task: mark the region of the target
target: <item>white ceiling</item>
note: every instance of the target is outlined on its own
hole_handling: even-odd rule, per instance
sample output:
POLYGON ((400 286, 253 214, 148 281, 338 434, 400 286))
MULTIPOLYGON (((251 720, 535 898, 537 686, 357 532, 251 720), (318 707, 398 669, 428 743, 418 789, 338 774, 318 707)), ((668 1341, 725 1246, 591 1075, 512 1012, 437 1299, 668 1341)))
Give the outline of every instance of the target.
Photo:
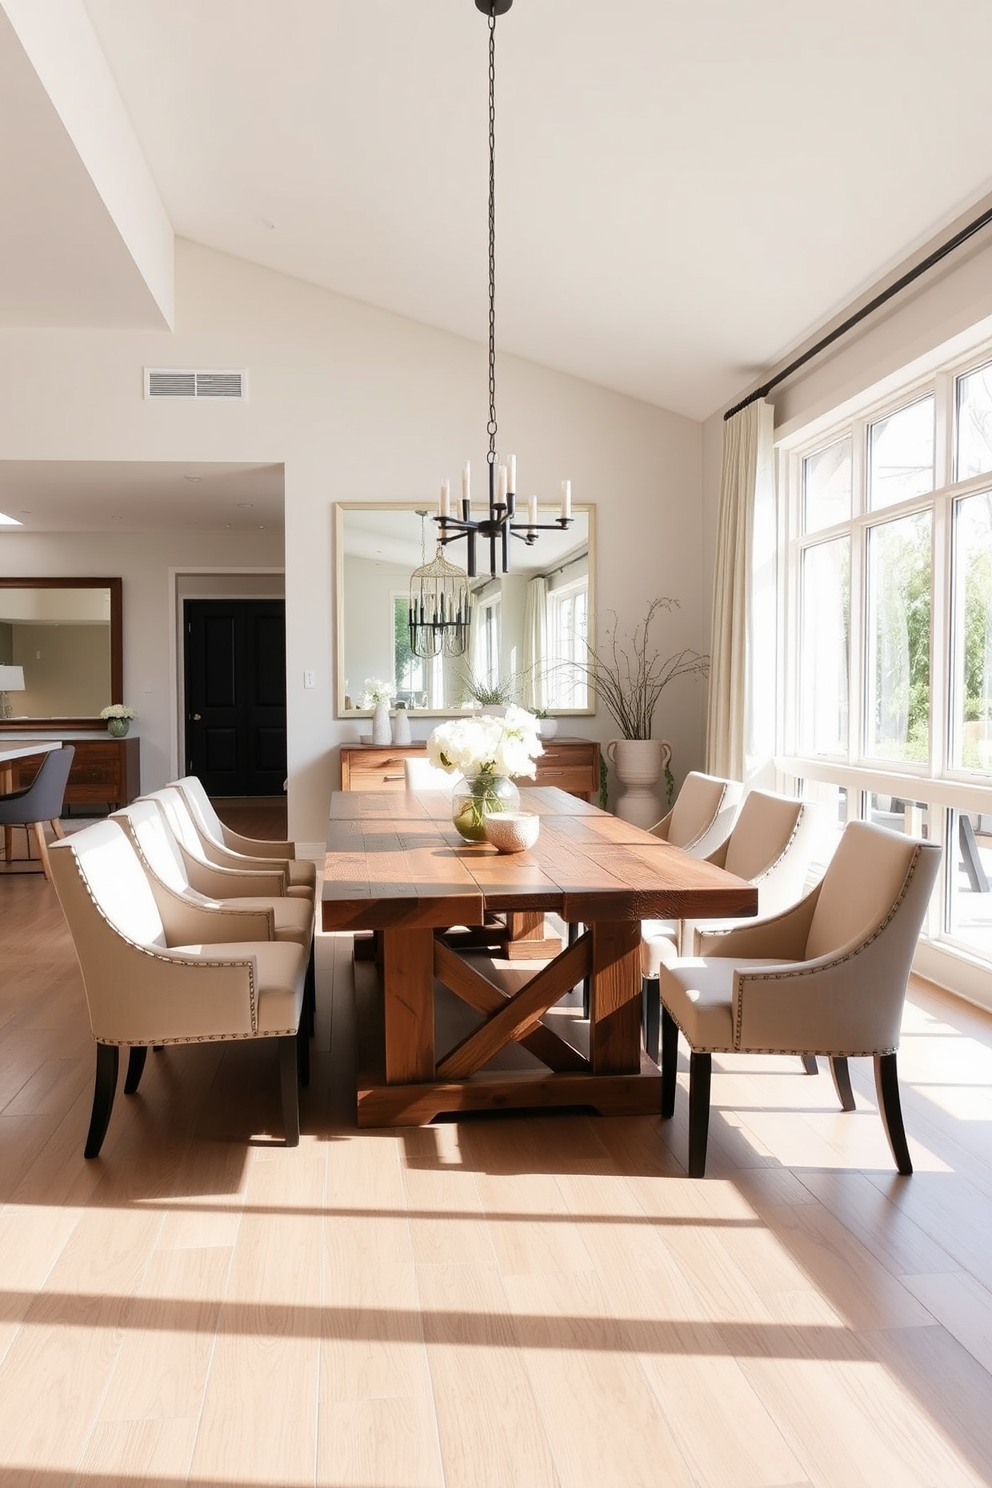
MULTIPOLYGON (((884 273, 992 190, 991 6, 987 0, 805 0, 518 0, 497 24, 498 340, 503 348, 699 419, 708 415, 884 273)), ((87 9, 177 234, 481 341, 486 333, 486 130, 487 22, 471 0, 86 0, 87 9)))
MULTIPOLYGON (((497 25, 497 333, 499 347, 698 419, 736 398, 825 321, 992 192, 992 93, 987 78, 992 39, 990 0, 833 0, 819 4, 783 0, 518 0, 497 25)), ((176 234, 477 340, 486 338, 487 22, 471 0, 82 0, 176 234)), ((0 20, 0 326, 161 324, 161 319, 3 13, 0 20)), ((0 465, 0 509, 38 529, 137 530, 159 524, 164 494, 174 522, 218 529, 281 524, 282 469, 267 467, 0 465)))

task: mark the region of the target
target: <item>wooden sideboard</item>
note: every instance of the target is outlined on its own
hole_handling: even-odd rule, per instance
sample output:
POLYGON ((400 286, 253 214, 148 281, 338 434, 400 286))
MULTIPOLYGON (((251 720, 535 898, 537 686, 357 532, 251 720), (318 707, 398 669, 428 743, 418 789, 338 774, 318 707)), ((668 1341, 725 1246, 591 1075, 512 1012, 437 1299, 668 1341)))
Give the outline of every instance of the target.
MULTIPOLYGON (((600 754, 598 741, 558 736, 544 743, 544 753, 536 760, 537 774, 536 779, 522 778, 517 781, 518 786, 555 786, 567 793, 587 799, 598 797, 600 786, 600 754)), ((427 747, 422 743, 407 745, 375 746, 341 745, 341 788, 346 791, 371 790, 405 790, 404 758, 408 756, 425 756, 427 747)))
MULTIPOLYGON (((86 738, 72 737, 71 732, 63 741, 76 749, 64 797, 64 806, 106 805, 112 810, 132 802, 140 792, 140 737, 134 736, 118 739, 104 734, 86 738)), ((17 791, 29 785, 41 763, 42 756, 11 762, 12 788, 17 791)))

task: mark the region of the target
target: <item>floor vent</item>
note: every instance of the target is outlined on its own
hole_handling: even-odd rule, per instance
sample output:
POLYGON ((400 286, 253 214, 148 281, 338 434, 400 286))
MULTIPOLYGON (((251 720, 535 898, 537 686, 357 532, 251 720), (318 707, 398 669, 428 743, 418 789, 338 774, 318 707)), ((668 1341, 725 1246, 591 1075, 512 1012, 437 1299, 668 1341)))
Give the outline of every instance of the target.
POLYGON ((177 398, 246 400, 246 373, 242 370, 210 370, 160 369, 144 368, 145 398, 177 398))

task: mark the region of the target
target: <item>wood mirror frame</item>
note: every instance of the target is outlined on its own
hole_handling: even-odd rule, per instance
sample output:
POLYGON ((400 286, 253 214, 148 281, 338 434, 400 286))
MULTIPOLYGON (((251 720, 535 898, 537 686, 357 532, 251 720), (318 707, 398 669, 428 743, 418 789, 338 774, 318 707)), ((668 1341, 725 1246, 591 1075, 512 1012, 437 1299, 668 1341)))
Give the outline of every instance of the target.
MULTIPOLYGON (((39 577, 0 577, 0 590, 23 589, 104 589, 109 591, 110 607, 110 704, 123 702, 122 578, 118 577, 39 577)), ((3 719, 0 726, 5 731, 18 731, 33 734, 48 732, 64 732, 71 729, 103 729, 104 721, 93 715, 87 717, 29 718, 3 719)))

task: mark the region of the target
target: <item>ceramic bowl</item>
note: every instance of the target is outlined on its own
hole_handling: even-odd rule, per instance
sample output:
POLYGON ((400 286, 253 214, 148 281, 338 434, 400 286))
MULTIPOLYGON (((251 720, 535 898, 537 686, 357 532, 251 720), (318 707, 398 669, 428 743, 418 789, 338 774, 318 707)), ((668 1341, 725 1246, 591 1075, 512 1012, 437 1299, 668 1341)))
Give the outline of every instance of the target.
POLYGON ((533 846, 539 836, 540 818, 537 814, 529 812, 508 812, 489 815, 485 819, 485 839, 501 853, 512 853, 525 850, 533 846))

